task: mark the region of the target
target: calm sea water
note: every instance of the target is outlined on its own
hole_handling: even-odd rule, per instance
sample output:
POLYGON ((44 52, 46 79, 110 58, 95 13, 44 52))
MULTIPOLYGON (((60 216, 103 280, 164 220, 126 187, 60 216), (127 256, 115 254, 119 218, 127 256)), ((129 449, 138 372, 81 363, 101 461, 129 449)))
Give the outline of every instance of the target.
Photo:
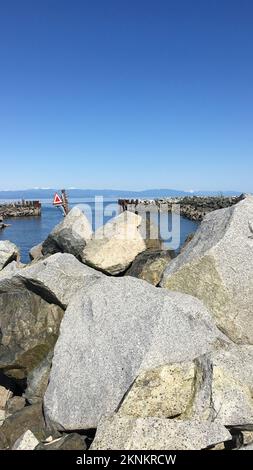
MULTIPOLYGON (((46 200, 42 201, 42 217, 28 217, 5 219, 6 223, 11 224, 10 227, 0 231, 0 240, 9 240, 16 244, 20 249, 21 255, 21 261, 25 263, 29 261, 29 250, 34 246, 45 240, 45 239, 55 225, 59 223, 63 218, 62 212, 60 208, 53 207, 51 201, 46 200)), ((101 208, 96 210, 96 227, 105 223, 112 217, 117 215, 118 208, 115 201, 108 200, 104 200, 101 208)), ((188 235, 197 229, 199 223, 180 217, 180 245, 183 244, 188 235)), ((92 224, 93 230, 95 226, 95 220, 94 201, 85 199, 86 200, 70 200, 70 206, 81 204, 84 211, 92 224)), ((170 230, 171 226, 171 215, 164 213, 161 217, 160 225, 166 225, 170 230)))

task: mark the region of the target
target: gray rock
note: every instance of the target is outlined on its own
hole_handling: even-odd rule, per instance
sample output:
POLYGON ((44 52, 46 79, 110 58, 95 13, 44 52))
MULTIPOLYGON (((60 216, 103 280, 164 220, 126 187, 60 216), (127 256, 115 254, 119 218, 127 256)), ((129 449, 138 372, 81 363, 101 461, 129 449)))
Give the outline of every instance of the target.
POLYGON ((7 416, 8 416, 17 412, 18 411, 22 410, 25 406, 26 405, 26 401, 24 397, 20 396, 15 396, 11 398, 9 398, 9 399, 6 406, 6 410, 7 416))
POLYGON ((0 385, 0 425, 1 427, 6 417, 6 408, 8 401, 12 396, 12 394, 11 390, 10 390, 4 386, 0 385))
POLYGON ((19 259, 19 251, 15 244, 9 241, 5 240, 1 240, 0 243, 0 270, 4 268, 11 262, 19 259))
POLYGON ((56 242, 52 234, 50 233, 42 244, 42 256, 45 257, 61 252, 63 252, 63 251, 59 245, 56 242))
POLYGON ((15 261, 12 261, 4 268, 0 271, 0 281, 3 279, 9 279, 16 275, 23 266, 22 264, 15 261))
POLYGON ((118 414, 122 416, 172 418, 179 415, 181 419, 189 419, 214 422, 230 427, 243 429, 253 422, 253 400, 252 396, 253 384, 253 347, 239 347, 230 343, 224 344, 219 347, 215 344, 212 351, 189 362, 165 364, 156 368, 147 370, 139 374, 125 396, 118 410, 118 414))
POLYGON ((140 233, 139 228, 141 221, 141 217, 131 212, 126 211, 108 222, 97 230, 90 241, 88 241, 82 255, 82 261, 91 266, 108 274, 116 275, 125 271, 130 265, 137 255, 146 249, 146 244, 140 233))
POLYGON ((8 401, 12 396, 13 395, 11 391, 7 388, 1 385, 0 386, 0 409, 3 410, 4 410, 8 401))
POLYGON ((49 385, 44 399, 45 411, 48 417, 57 424, 59 429, 63 428, 69 430, 84 429, 96 427, 99 420, 103 414, 113 412, 118 406, 131 385, 140 372, 167 363, 189 361, 209 350, 220 334, 214 325, 208 312, 198 300, 189 296, 156 288, 141 280, 129 277, 117 278, 103 277, 84 292, 80 292, 69 305, 61 325, 60 335, 55 348, 49 385))
POLYGON ((56 303, 65 308, 76 292, 98 279, 102 274, 89 267, 84 265, 76 259, 73 255, 69 254, 57 253, 49 257, 27 267, 18 273, 18 279, 26 284, 29 289, 37 293, 46 300, 56 303))
POLYGON ((197 371, 194 362, 180 362, 182 363, 165 364, 149 370, 146 370, 139 374, 130 388, 119 408, 118 415, 122 416, 143 417, 173 418, 180 415, 180 419, 185 414, 191 406, 194 399, 196 378, 197 371))
POLYGON ((48 385, 49 377, 53 355, 53 351, 50 351, 43 361, 34 369, 28 374, 27 381, 27 387, 25 391, 25 397, 27 401, 31 404, 42 402, 45 393, 48 385))
POLYGON ((230 426, 242 426, 253 422, 253 399, 252 395, 253 385, 253 346, 241 346, 231 345, 226 348, 219 348, 211 354, 211 360, 213 372, 212 383, 212 405, 214 412, 214 417, 215 421, 230 426))
POLYGON ((14 278, 7 280, 0 281, 0 329, 1 333, 0 340, 0 368, 8 376, 18 379, 22 379, 38 365, 53 347, 58 336, 59 327, 64 312, 58 305, 50 304, 34 293, 28 290, 14 278))
POLYGON ((252 451, 253 449, 253 444, 248 444, 250 445, 243 446, 240 448, 238 449, 234 449, 236 450, 243 451, 248 450, 252 451))
POLYGON ((170 449, 177 450, 198 450, 205 449, 220 442, 231 440, 231 435, 225 427, 216 423, 173 420, 154 418, 137 418, 121 417, 115 415, 102 419, 99 424, 95 438, 90 449, 93 450, 166 450, 170 449))
POLYGON ((20 436, 14 444, 12 448, 12 450, 34 450, 39 443, 39 441, 38 440, 30 430, 28 430, 21 436, 20 436))
POLYGON ((158 250, 162 250, 162 241, 160 236, 159 229, 158 225, 152 222, 151 218, 148 218, 146 213, 142 211, 138 214, 141 216, 141 223, 138 229, 142 237, 145 241, 146 247, 147 249, 158 250))
POLYGON ((72 208, 63 221, 54 228, 46 240, 42 243, 42 251, 43 255, 52 254, 58 252, 70 253, 79 259, 80 259, 83 250, 87 242, 92 236, 92 231, 90 223, 84 213, 77 207, 72 208))
POLYGON ((245 445, 253 444, 253 432, 251 431, 242 431, 243 443, 245 445))
POLYGON ((190 419, 213 422, 214 420, 214 413, 212 405, 212 365, 205 355, 192 361, 186 362, 167 364, 152 369, 146 370, 139 374, 125 396, 118 410, 118 415, 125 416, 130 416, 138 418, 152 417, 173 419, 180 416, 180 419, 190 419))
POLYGON ((5 410, 1 409, 0 410, 0 427, 1 427, 6 417, 6 413, 5 410))
POLYGON ((219 210, 207 215, 193 238, 181 255, 171 262, 166 269, 160 286, 170 289, 183 292, 193 295, 202 300, 212 313, 219 328, 234 341, 241 344, 253 344, 253 318, 252 314, 253 292, 253 197, 248 197, 232 207, 219 210))
POLYGON ((44 439, 47 437, 47 433, 43 416, 41 404, 37 404, 35 405, 27 406, 20 411, 13 414, 6 419, 0 429, 0 449, 5 449, 12 448, 16 441, 29 429, 35 436, 39 441, 44 439))
POLYGON ((195 235, 195 232, 194 232, 192 233, 191 233, 188 235, 180 249, 180 253, 182 253, 184 250, 185 252, 185 250, 189 244, 193 239, 195 235))
POLYGON ((31 260, 33 260, 37 261, 42 258, 43 258, 42 247, 42 243, 39 244, 31 248, 29 252, 29 256, 31 260))
POLYGON ((125 275, 136 277, 144 280, 156 286, 158 285, 161 280, 162 275, 166 267, 172 258, 170 250, 146 250, 138 255, 134 260, 130 268, 126 271, 125 275))

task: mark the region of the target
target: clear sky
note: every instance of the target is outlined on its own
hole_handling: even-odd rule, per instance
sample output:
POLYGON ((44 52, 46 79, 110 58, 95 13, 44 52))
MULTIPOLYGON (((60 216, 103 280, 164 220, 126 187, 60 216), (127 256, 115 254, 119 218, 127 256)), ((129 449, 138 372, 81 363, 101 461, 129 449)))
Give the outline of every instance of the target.
POLYGON ((253 191, 253 0, 0 0, 0 189, 11 189, 37 187, 63 187, 140 189, 165 187, 181 189, 253 191))

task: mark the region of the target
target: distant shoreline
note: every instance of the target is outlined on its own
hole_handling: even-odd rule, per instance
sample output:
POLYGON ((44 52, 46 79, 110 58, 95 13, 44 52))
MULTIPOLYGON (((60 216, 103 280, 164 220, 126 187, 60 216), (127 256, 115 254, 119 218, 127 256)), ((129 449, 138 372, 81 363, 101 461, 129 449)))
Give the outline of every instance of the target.
MULTIPOLYGON (((113 189, 66 189, 69 198, 93 198, 96 196, 102 196, 105 198, 115 199, 124 198, 130 198, 151 199, 173 197, 200 196, 238 196, 244 191, 237 191, 233 190, 229 191, 188 191, 165 188, 153 188, 155 189, 142 190, 138 191, 113 189)), ((21 199, 30 200, 52 199, 55 192, 59 191, 59 188, 53 188, 49 189, 38 189, 16 190, 0 191, 0 200, 17 200, 21 199)))

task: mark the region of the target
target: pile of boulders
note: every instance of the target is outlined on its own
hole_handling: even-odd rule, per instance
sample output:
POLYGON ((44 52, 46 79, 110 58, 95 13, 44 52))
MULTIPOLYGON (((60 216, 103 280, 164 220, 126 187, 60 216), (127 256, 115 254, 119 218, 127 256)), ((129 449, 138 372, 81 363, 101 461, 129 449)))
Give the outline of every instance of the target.
POLYGON ((179 255, 162 250, 158 243, 151 248, 141 229, 143 221, 139 215, 125 211, 93 233, 86 217, 76 206, 40 245, 30 251, 31 263, 25 266, 20 265, 17 248, 8 242, 0 242, 0 378, 0 448, 5 449, 152 449, 217 449, 250 448, 253 441, 253 330, 252 310, 253 292, 253 198, 248 197, 234 206, 216 211, 206 216, 196 233, 179 255))
POLYGON ((174 197, 150 200, 152 199, 144 200, 119 200, 119 204, 125 209, 138 213, 158 211, 161 212, 172 212, 174 211, 178 212, 180 206, 180 215, 188 219, 199 222, 209 213, 216 210, 230 207, 243 200, 248 195, 242 194, 238 196, 223 196, 222 194, 219 196, 193 196, 174 197))

